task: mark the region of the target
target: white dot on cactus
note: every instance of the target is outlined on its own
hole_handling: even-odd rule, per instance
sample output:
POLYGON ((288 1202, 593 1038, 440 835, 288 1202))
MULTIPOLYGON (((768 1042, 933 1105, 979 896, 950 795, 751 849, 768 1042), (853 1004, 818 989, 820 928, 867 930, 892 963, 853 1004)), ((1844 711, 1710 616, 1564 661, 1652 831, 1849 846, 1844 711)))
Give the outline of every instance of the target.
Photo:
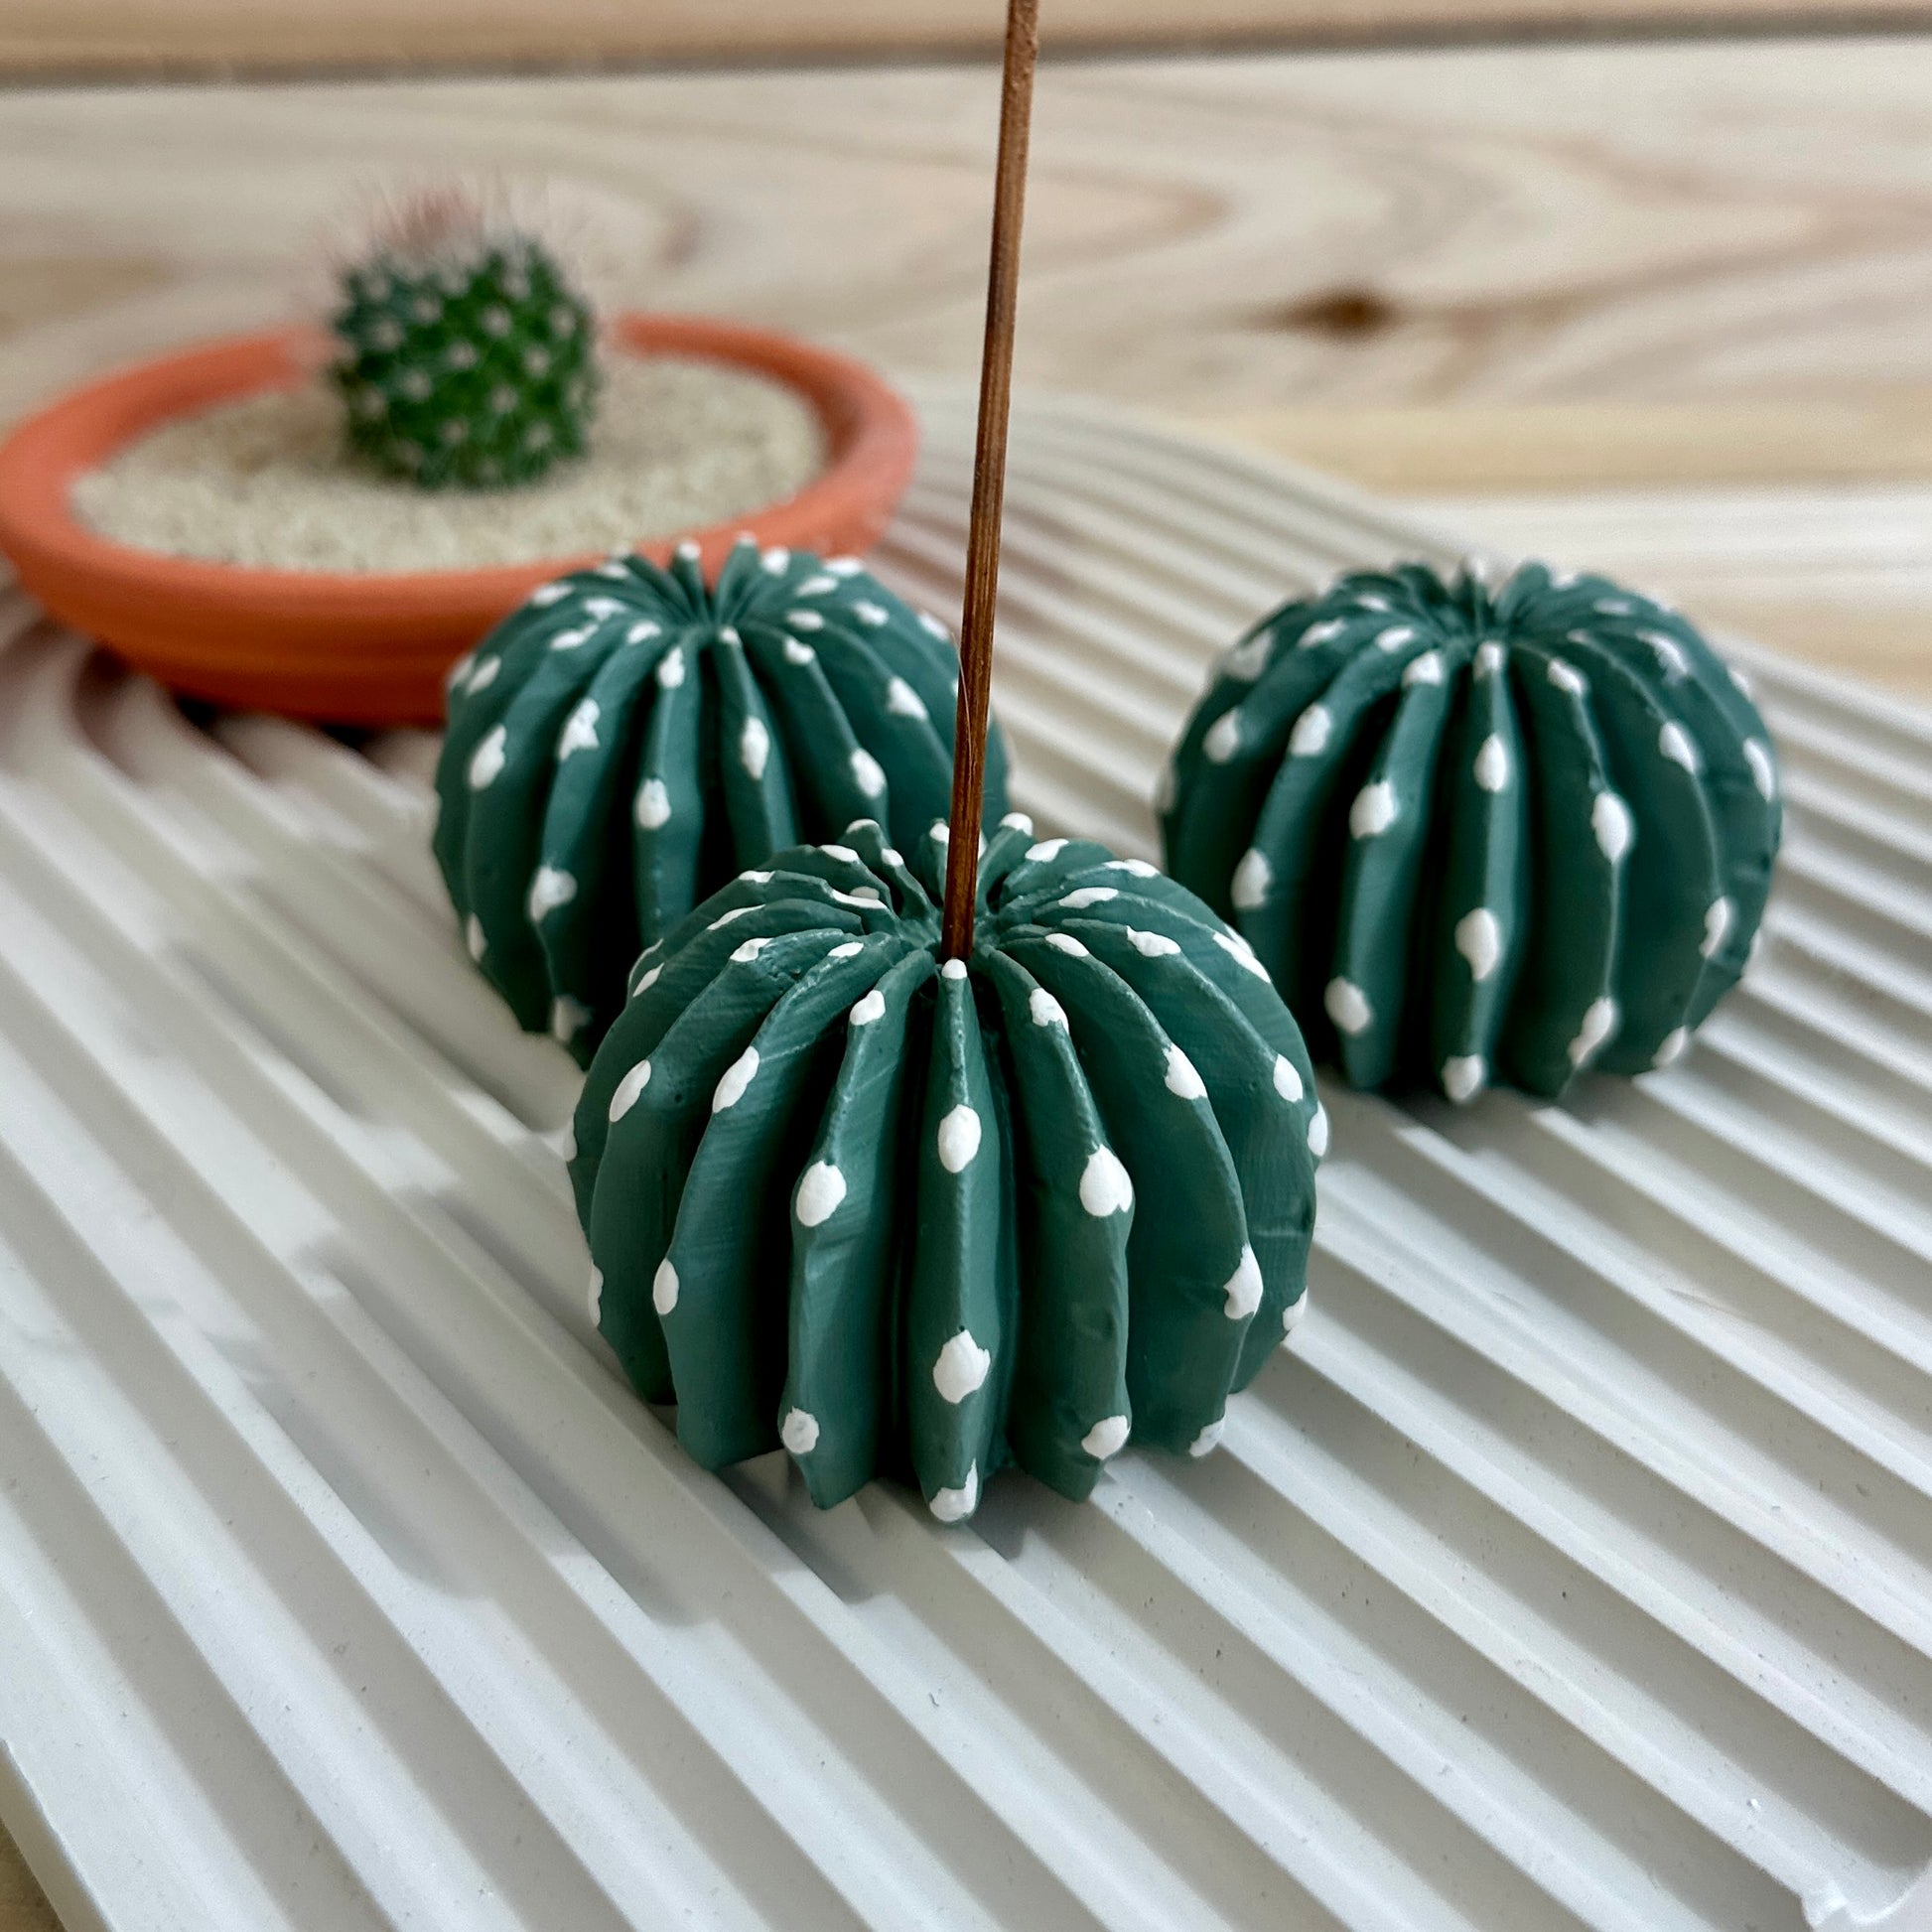
POLYGON ((1068 1027, 1067 1017, 1062 1006, 1053 995, 1041 988, 1035 988, 1030 995, 1029 1007, 1032 1020, 1035 1025, 1043 1027, 1056 1026, 1065 1032, 1068 1027))
POLYGON ((952 958, 945 961, 940 968, 941 978, 955 982, 964 981, 968 976, 968 966, 964 959, 952 958))
POLYGON ((660 1316, 668 1315, 677 1307, 680 1285, 677 1271, 667 1255, 659 1265, 652 1279, 652 1306, 660 1316))
POLYGON ((782 547, 774 547, 763 552, 761 566, 765 573, 774 576, 782 575, 789 568, 790 552, 782 547))
POLYGON ((655 984, 662 972, 662 965, 653 965, 640 976, 631 990, 631 998, 642 994, 655 984))
POLYGON ((1705 921, 1705 934, 1700 948, 1703 958, 1712 959, 1723 946, 1730 931, 1734 913, 1732 901, 1726 897, 1719 897, 1707 909, 1705 921))
POLYGON ((1238 711, 1229 710, 1214 721, 1203 737, 1202 749, 1209 761, 1223 763, 1230 760, 1239 749, 1241 740, 1238 711))
POLYGON ((1501 958, 1502 937, 1500 924, 1494 912, 1485 907, 1476 907, 1462 916, 1453 928, 1453 941, 1456 951, 1467 961, 1473 981, 1481 983, 1493 973, 1501 958))
POLYGON ((468 918, 465 930, 466 947, 473 961, 481 963, 486 950, 486 936, 480 918, 473 912, 468 918))
POLYGON ((1671 1031, 1659 1044, 1652 1062, 1654 1067, 1661 1068, 1671 1065, 1683 1055, 1690 1042, 1690 1032, 1686 1027, 1680 1026, 1671 1031))
POLYGON ((1211 1452, 1219 1444, 1224 1434, 1226 1424, 1225 1417, 1215 1420, 1202 1427, 1189 1445, 1188 1453, 1191 1457, 1200 1458, 1211 1452))
POLYGON ((1065 838, 1053 838, 1031 845, 1025 855, 1026 861, 1033 863, 1050 863, 1057 859, 1068 843, 1065 838))
POLYGON ((923 721, 929 716, 926 707, 911 686, 901 677, 894 676, 889 680, 886 696, 886 706, 889 713, 923 721))
POLYGON ((870 601, 855 601, 851 607, 854 616, 863 623, 871 627, 880 627, 890 622, 890 613, 883 607, 870 601))
POLYGON ((817 1446, 820 1434, 819 1422, 809 1412, 793 1407, 786 1412, 781 1425, 781 1441, 786 1450, 795 1456, 807 1454, 817 1446))
POLYGON ((865 566, 861 558, 847 554, 827 559, 824 566, 827 573, 837 578, 847 578, 864 574, 865 566))
POLYGON ((1477 677, 1487 679, 1500 673, 1504 666, 1506 656, 1505 647, 1499 642, 1489 639, 1478 646, 1474 661, 1474 672, 1477 677))
POLYGON ((1769 748, 1762 740, 1751 738, 1744 741, 1742 750, 1756 787, 1767 802, 1773 798, 1776 788, 1776 774, 1769 748))
POLYGON ((486 481, 495 481, 501 478, 501 466, 497 459, 486 456, 479 460, 477 467, 478 476, 486 481))
POLYGON ((366 420, 377 420, 386 412, 388 405, 387 400, 381 390, 373 385, 364 384, 356 391, 353 406, 357 415, 366 420))
POLYGON ((675 558, 686 563, 697 563, 701 557, 701 548, 694 540, 686 539, 681 541, 675 546, 674 553, 675 558))
POLYGON ((419 401, 425 399, 430 393, 432 385, 427 373, 418 369, 411 369, 404 372, 398 380, 397 386, 402 395, 409 400, 419 401))
POLYGON ((459 340, 452 343, 446 352, 446 360, 453 369, 466 370, 475 366, 480 359, 477 347, 467 341, 459 340))
POLYGON ((1278 1094, 1286 1101, 1293 1103, 1300 1102, 1305 1096, 1305 1084, 1298 1068, 1287 1056, 1277 1054, 1273 1069, 1273 1083, 1278 1094))
POLYGON ((1419 654, 1403 669, 1402 682, 1404 688, 1417 685, 1440 686, 1444 681, 1444 661, 1440 651, 1432 649, 1419 654))
POLYGON ((554 432, 551 425, 546 422, 534 422, 525 430, 522 441, 527 449, 536 450, 547 447, 553 439, 554 432))
POLYGON ((1309 707, 1299 716, 1290 737, 1288 750, 1292 757, 1312 757, 1324 750, 1329 740, 1332 726, 1332 716, 1324 705, 1316 704, 1309 707))
POLYGON ((901 867, 904 863, 902 855, 895 848, 889 846, 882 849, 882 861, 886 864, 893 867, 901 867))
POLYGON ((863 794, 870 798, 877 798, 886 791, 887 781, 885 771, 874 757, 861 747, 853 751, 849 759, 855 782, 863 794))
POLYGON ((976 1461, 969 1468, 963 1483, 957 1487, 942 1487, 935 1491, 928 1503, 929 1512, 942 1523, 951 1524, 964 1520, 975 1511, 979 1497, 979 1474, 976 1461))
POLYGON ((1681 680, 1689 675, 1688 660, 1679 642, 1665 633, 1652 630, 1638 632, 1641 640, 1651 648, 1665 677, 1673 681, 1681 680))
POLYGON ((552 310, 548 319, 551 334, 559 340, 568 340, 576 334, 578 326, 578 318, 575 312, 565 305, 559 305, 552 310))
POLYGON ((469 785, 474 790, 481 790, 491 784, 501 771, 506 761, 507 726, 499 723, 479 743, 471 758, 467 771, 469 785))
POLYGON ((515 408, 518 399, 516 391, 510 385, 499 383, 491 389, 487 398, 487 405, 494 414, 506 414, 515 408))
POLYGON ((1238 934, 1218 930, 1211 933, 1215 943, 1242 967, 1264 981, 1270 978, 1268 970, 1248 942, 1238 934))
POLYGON ((666 785, 659 778, 648 778, 640 785, 635 802, 636 823, 643 829, 654 830, 668 822, 671 816, 671 803, 666 785))
POLYGON ((1566 660, 1554 658, 1549 661, 1547 674, 1549 683, 1572 696, 1582 696, 1588 686, 1583 674, 1566 660))
POLYGON ((783 654, 788 663, 799 666, 809 665, 815 661, 816 653, 813 647, 802 642, 794 637, 786 636, 783 647, 783 654))
POLYGON ((624 640, 628 646, 652 639, 662 634, 660 623, 650 620, 643 620, 632 624, 626 632, 624 640))
POLYGON ((982 1142, 983 1126, 977 1111, 966 1103, 960 1103, 943 1116, 938 1125, 935 1142, 937 1155, 941 1165, 949 1173, 961 1173, 976 1157, 982 1142))
POLYGON ((886 1011, 886 1003, 883 995, 876 987, 862 997, 850 1010, 849 1021, 852 1026, 866 1026, 874 1023, 883 1017, 886 1011))
POLYGON ((787 613, 785 621, 795 629, 811 632, 817 632, 825 627, 825 620, 822 615, 816 612, 804 610, 795 610, 787 613))
POLYGON ((650 1059, 645 1058, 632 1065, 620 1080, 613 1092, 608 1109, 609 1124, 616 1125, 629 1111, 653 1077, 650 1059))
POLYGON ((1487 1078, 1486 1060, 1481 1054, 1447 1057, 1441 1068, 1441 1080, 1446 1095, 1456 1104, 1464 1104, 1483 1088, 1487 1078))
POLYGON ((511 318, 507 310, 498 304, 490 304, 481 313, 480 322, 483 332, 491 338, 499 340, 508 335, 511 327, 511 318))
POLYGON ((820 850, 824 855, 842 864, 859 865, 863 864, 856 850, 849 846, 837 843, 822 844, 820 850))
POLYGON ((755 781, 760 779, 766 766, 770 743, 768 730, 759 718, 746 718, 740 734, 739 747, 740 760, 747 774, 755 781))
POLYGON ((1701 770, 1701 759, 1696 747, 1681 725, 1673 721, 1665 724, 1659 733, 1659 750, 1663 757, 1695 776, 1701 770))
POLYGON ((934 636, 948 643, 952 642, 950 629, 938 619, 927 613, 920 613, 917 620, 921 626, 934 636))
POLYGON ((729 908, 709 923, 706 930, 718 930, 757 908, 751 905, 739 905, 729 908))
POLYGON ((1338 638, 1347 628, 1347 620, 1343 618, 1331 618, 1309 625, 1299 637, 1298 648, 1316 646, 1338 638))
POLYGON ((1139 859, 1112 860, 1105 863, 1104 869, 1124 872, 1136 878, 1149 879, 1160 877, 1159 868, 1147 861, 1139 859))
POLYGON ((1130 1428, 1129 1419, 1124 1415, 1112 1415, 1094 1424, 1081 1439, 1081 1448, 1097 1460, 1104 1461, 1116 1454, 1127 1444, 1130 1428))
POLYGON ((377 320, 367 330, 365 339, 369 346, 379 351, 392 351, 401 345, 403 339, 403 330, 393 319, 384 317, 377 320))
POLYGON ((1311 1117, 1307 1132, 1307 1138, 1310 1149, 1317 1160, 1324 1159, 1328 1151, 1330 1139, 1330 1124, 1324 1108, 1317 1105, 1311 1117))
POLYGON ((1241 910, 1254 909, 1265 903, 1272 882, 1272 868, 1266 856, 1257 849, 1251 848, 1242 858, 1235 870, 1230 887, 1231 902, 1241 910))
POLYGON ((722 1075, 714 1091, 712 1106, 713 1114, 729 1110, 741 1100, 757 1074, 760 1061, 757 1048, 748 1046, 743 1053, 722 1075))
POLYGON ((767 937, 759 936, 746 940, 734 949, 730 956, 730 963, 744 964, 754 962, 772 941, 767 937))
POLYGON ((1349 820, 1351 834, 1358 839, 1378 836, 1394 823, 1398 815, 1398 806, 1393 784, 1385 779, 1369 783, 1358 792, 1351 805, 1349 820))
POLYGON ((806 1227, 817 1227, 826 1221, 847 1195, 847 1182, 841 1171, 833 1163, 817 1162, 808 1167, 801 1176, 794 1198, 794 1213, 800 1224, 806 1227))
POLYGON ((662 689, 669 690, 681 687, 686 679, 686 661, 682 646, 673 646, 660 661, 656 670, 656 681, 662 689))
POLYGON ((1363 991, 1350 980, 1338 976, 1331 979, 1324 990, 1323 1003, 1328 1016, 1339 1031, 1351 1036, 1359 1035, 1369 1027, 1373 1018, 1372 1009, 1363 991))
POLYGON ((593 1264, 590 1274, 588 1294, 588 1307, 591 1319, 594 1327, 601 1325, 601 1306, 605 1280, 602 1270, 593 1264))
POLYGON ((1120 897, 1118 889, 1110 887, 1087 887, 1077 889, 1063 896, 1056 903, 1061 908, 1078 910, 1116 899, 1120 897))
POLYGON ((1171 1043, 1166 1050, 1165 1071, 1165 1085, 1170 1092, 1185 1100, 1196 1100, 1204 1098, 1207 1090, 1196 1068, 1179 1046, 1171 1043))
POLYGON ((1507 784, 1509 775, 1509 760, 1506 747, 1499 735, 1492 733, 1484 739, 1473 762, 1473 778, 1481 789, 1492 794, 1501 792, 1507 784))
POLYGON ((1078 1187, 1078 1194, 1083 1208, 1089 1216, 1100 1220, 1131 1209, 1134 1202, 1133 1184, 1126 1168, 1111 1149, 1103 1146, 1093 1149, 1084 1165, 1078 1187))
POLYGON ((1385 652, 1393 653, 1414 641, 1417 633, 1412 626, 1393 626, 1380 632, 1375 639, 1376 645, 1385 652))
POLYGON ((758 885, 768 884, 775 875, 769 870, 748 869, 741 872, 738 877, 741 882, 758 885))
POLYGON ((1065 932, 1054 931, 1045 934, 1045 943, 1050 947, 1071 957, 1089 957, 1089 949, 1077 938, 1065 932))
POLYGON ((557 756, 560 761, 581 751, 599 749, 597 730, 601 716, 601 706, 595 698, 585 698, 573 709, 566 722, 558 743, 557 756))
POLYGON ((802 597, 818 597, 834 593, 838 588, 838 579, 826 572, 808 578, 796 588, 795 595, 802 597))
POLYGON ((1243 682, 1253 682, 1265 667, 1272 645, 1272 633, 1265 632, 1243 640, 1228 651, 1221 664, 1222 674, 1243 682))
POLYGON ((532 879, 528 894, 526 909, 532 923, 538 923, 551 912, 570 902, 575 897, 578 888, 576 878, 566 870, 545 864, 538 867, 532 879))
POLYGON ((1139 929, 1128 926, 1123 929, 1129 942, 1143 957, 1154 958, 1177 955, 1181 949, 1177 941, 1164 933, 1139 929))
POLYGON ((1259 1306, 1263 1291, 1263 1281, 1258 1261, 1251 1246, 1244 1244, 1234 1272, 1225 1285, 1224 1312, 1229 1319, 1241 1320, 1250 1317, 1259 1306))
POLYGON ((957 1405, 982 1387, 990 1370, 992 1359, 991 1352, 978 1344, 969 1329, 962 1327, 939 1349, 932 1371, 933 1386, 947 1403, 957 1405))
POLYGON ((521 360, 525 372, 532 377, 541 377, 549 372, 552 360, 548 351, 539 346, 525 347, 522 353, 521 360))
POLYGON ((468 426, 459 419, 451 418, 443 423, 440 433, 442 441, 447 445, 455 446, 464 442, 468 435, 468 426))
POLYGON ((1619 796, 1607 791, 1599 791, 1592 797, 1591 822, 1593 835, 1605 858, 1612 864, 1619 862, 1631 845, 1634 834, 1633 820, 1627 806, 1619 796))
POLYGON ((565 581, 552 581, 536 587, 529 595, 527 601, 532 607, 545 608, 554 605, 571 594, 572 586, 565 581))
POLYGON ((433 295, 424 294, 413 298, 409 305, 409 314, 417 323, 428 324, 433 323, 441 318, 443 311, 443 303, 433 295))
POLYGON ((1595 601, 1591 608, 1598 614, 1610 616, 1627 616, 1632 614, 1633 606, 1625 600, 1613 598, 1604 598, 1595 601))
POLYGON ((1568 1055, 1574 1067, 1580 1067, 1607 1041, 1616 1029, 1620 1016, 1616 1002, 1605 995, 1592 1002, 1584 1015, 1578 1033, 1569 1045, 1568 1055))
POLYGON ((1284 1308, 1282 1315, 1283 1336, 1285 1340, 1299 1326, 1309 1308, 1311 1295, 1305 1286, 1303 1292, 1284 1308))
POLYGON ((568 1044, 591 1017, 590 1010, 580 1002, 568 995, 561 995, 553 999, 550 1022, 550 1034, 559 1043, 568 1044))

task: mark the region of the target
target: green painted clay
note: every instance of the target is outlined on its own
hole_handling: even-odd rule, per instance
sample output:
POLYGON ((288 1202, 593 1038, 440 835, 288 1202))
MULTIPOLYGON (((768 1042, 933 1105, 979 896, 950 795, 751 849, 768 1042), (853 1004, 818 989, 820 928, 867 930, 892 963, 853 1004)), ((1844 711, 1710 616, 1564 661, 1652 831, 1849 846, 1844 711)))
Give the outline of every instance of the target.
POLYGON ((572 1180, 595 1263, 591 1301, 602 1331, 646 1399, 676 1403, 679 1439, 710 1467, 784 1446, 823 1507, 883 1472, 913 1479, 943 1521, 970 1515, 987 1478, 1009 1460, 1077 1498, 1128 1440, 1202 1454, 1219 1439, 1228 1396, 1256 1373, 1301 1314, 1325 1124, 1299 1030, 1247 943, 1173 880, 1091 843, 1036 838, 1018 815, 1002 820, 983 857, 976 947, 970 964, 938 960, 944 824, 896 851, 874 818, 849 825, 841 842, 794 848, 743 873, 644 953, 590 1068, 573 1127, 572 1180))
POLYGON ((1162 815, 1171 870, 1240 927, 1322 1051, 1360 1088, 1433 1082, 1464 1101, 1494 1077, 1553 1096, 1586 1064, 1629 1074, 1671 1060, 1742 970, 1766 900, 1782 823, 1770 739, 1741 682, 1680 615, 1601 579, 1525 566, 1494 589, 1467 571, 1449 582, 1420 564, 1345 577, 1319 598, 1285 605, 1231 650, 1181 736, 1162 815))
MULTIPOLYGON (((758 549, 744 540, 708 588, 688 547, 665 569, 626 555, 542 587, 452 673, 448 730, 436 779, 440 811, 434 846, 471 954, 528 1031, 550 1030, 585 1062, 622 1002, 624 972, 640 946, 661 937, 731 877, 805 839, 825 838, 860 815, 879 819, 900 840, 915 840, 948 806, 958 661, 943 626, 911 610, 851 561, 758 549)), ((1005 752, 997 726, 989 737, 986 796, 992 817, 1005 808, 1005 752)))

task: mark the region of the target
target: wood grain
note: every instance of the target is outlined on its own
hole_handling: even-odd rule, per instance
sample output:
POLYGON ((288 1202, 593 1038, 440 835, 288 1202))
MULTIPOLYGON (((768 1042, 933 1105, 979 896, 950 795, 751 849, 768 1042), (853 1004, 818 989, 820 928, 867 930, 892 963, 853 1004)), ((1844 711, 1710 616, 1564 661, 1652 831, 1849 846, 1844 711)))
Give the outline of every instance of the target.
MULTIPOLYGON (((659 61, 736 61, 880 54, 990 52, 998 46, 1003 11, 998 0, 13 0, 0 19, 0 72, 58 74, 407 68, 659 61)), ((1924 24, 1932 10, 1912 0, 1056 0, 1048 23, 1053 51, 1186 43, 1326 43, 1424 36, 1659 30, 1676 33, 1736 27, 1924 24)))

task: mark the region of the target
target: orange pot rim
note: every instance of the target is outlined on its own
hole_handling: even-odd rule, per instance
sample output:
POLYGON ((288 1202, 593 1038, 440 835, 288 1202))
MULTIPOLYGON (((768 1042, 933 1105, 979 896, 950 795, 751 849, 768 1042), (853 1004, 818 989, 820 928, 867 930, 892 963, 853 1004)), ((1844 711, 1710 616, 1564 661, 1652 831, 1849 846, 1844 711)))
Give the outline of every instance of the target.
MULTIPOLYGON (((452 604, 514 606, 533 583, 601 560, 598 551, 505 564, 426 571, 335 572, 228 564, 122 544, 85 527, 70 506, 74 480, 164 422, 251 393, 296 384, 315 373, 325 341, 314 329, 284 328, 202 343, 119 369, 69 392, 21 422, 0 446, 0 547, 19 563, 24 579, 85 577, 93 594, 120 599, 148 595, 218 611, 279 611, 299 620, 380 618, 394 626, 446 617, 452 604)), ((793 495, 723 522, 636 545, 644 551, 694 541, 708 557, 753 523, 766 544, 826 525, 855 486, 884 470, 904 481, 917 445, 916 421, 905 399, 863 363, 780 333, 708 318, 626 312, 611 320, 608 336, 630 352, 681 354, 733 363, 786 382, 812 401, 828 434, 827 467, 793 495)))

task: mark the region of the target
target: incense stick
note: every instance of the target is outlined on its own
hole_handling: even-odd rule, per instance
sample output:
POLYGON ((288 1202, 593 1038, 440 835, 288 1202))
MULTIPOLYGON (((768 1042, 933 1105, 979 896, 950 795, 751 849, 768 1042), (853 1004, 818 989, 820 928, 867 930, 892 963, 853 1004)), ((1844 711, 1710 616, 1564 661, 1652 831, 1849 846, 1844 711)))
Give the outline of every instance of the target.
POLYGON ((1002 101, 974 478, 968 536, 947 867, 942 919, 942 954, 947 959, 968 957, 973 940, 1009 418, 1019 269, 1034 76, 1036 59, 1038 0, 1009 0, 1002 101))

